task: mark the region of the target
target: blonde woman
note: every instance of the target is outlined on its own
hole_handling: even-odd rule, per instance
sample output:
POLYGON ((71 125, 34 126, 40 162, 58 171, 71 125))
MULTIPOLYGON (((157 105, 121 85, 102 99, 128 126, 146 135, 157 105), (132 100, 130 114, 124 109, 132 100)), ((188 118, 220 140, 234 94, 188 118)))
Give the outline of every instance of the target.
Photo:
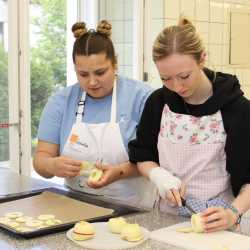
POLYGON ((153 48, 153 58, 164 86, 156 91, 147 100, 137 132, 137 138, 129 143, 129 156, 131 162, 136 163, 141 174, 149 178, 157 187, 161 198, 159 204, 161 211, 187 216, 191 216, 191 211, 182 205, 182 198, 186 199, 186 203, 197 212, 201 212, 205 230, 209 232, 227 229, 240 222, 241 215, 250 208, 250 156, 249 152, 250 130, 250 102, 244 97, 236 76, 220 72, 215 72, 204 67, 206 58, 205 48, 193 25, 188 19, 182 18, 178 25, 165 28, 156 38, 153 48))

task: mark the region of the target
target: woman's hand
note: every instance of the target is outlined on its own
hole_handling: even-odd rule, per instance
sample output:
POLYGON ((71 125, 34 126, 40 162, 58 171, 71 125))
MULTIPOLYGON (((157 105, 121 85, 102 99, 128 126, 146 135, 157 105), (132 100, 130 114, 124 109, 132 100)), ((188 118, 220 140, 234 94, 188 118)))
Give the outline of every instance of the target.
POLYGON ((237 219, 238 219, 236 214, 230 209, 226 209, 221 207, 210 207, 201 213, 201 214, 204 225, 204 228, 205 232, 212 232, 229 229, 230 228, 236 223, 237 219))
POLYGON ((103 170, 103 174, 100 180, 95 182, 91 181, 93 182, 88 181, 87 184, 89 187, 94 188, 100 188, 106 186, 111 183, 115 181, 120 179, 123 174, 123 171, 121 167, 117 166, 107 165, 103 165, 99 163, 96 163, 96 167, 103 170))
POLYGON ((74 177, 78 175, 80 170, 81 161, 75 160, 65 156, 57 156, 59 157, 54 157, 50 159, 47 169, 52 175, 59 177, 74 177))
POLYGON ((168 200, 171 206, 175 207, 176 206, 181 207, 182 205, 181 197, 182 198, 186 197, 185 196, 185 194, 186 188, 185 190, 185 185, 182 183, 180 188, 178 189, 174 189, 174 188, 167 191, 166 194, 166 200, 168 200))
POLYGON ((161 198, 166 199, 168 200, 171 206, 177 206, 175 205, 181 206, 181 197, 184 197, 185 192, 185 188, 180 179, 162 167, 155 167, 150 170, 149 175, 149 179, 155 184, 158 189, 161 198))

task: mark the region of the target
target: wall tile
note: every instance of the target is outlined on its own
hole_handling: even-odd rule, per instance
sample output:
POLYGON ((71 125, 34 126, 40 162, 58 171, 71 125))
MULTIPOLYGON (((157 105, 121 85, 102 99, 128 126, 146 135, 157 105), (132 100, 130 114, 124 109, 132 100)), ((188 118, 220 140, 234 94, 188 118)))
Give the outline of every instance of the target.
POLYGON ((114 44, 115 48, 116 56, 117 54, 118 63, 118 67, 120 67, 120 65, 124 65, 124 45, 122 44, 114 44))
POLYGON ((124 38, 123 42, 126 43, 132 43, 133 41, 133 21, 125 21, 124 24, 124 38))
POLYGON ((227 46, 230 42, 230 37, 229 39, 230 33, 229 35, 230 30, 229 25, 231 24, 226 23, 228 24, 223 24, 223 29, 222 38, 222 42, 223 44, 227 44, 227 46))
POLYGON ((229 23, 230 21, 230 12, 231 4, 228 2, 224 2, 223 13, 223 22, 225 23, 229 23))
POLYGON ((220 1, 210 1, 210 21, 213 22, 217 22, 222 23, 224 20, 224 5, 223 1, 219 2, 220 1))
POLYGON ((123 43, 124 39, 124 22, 122 21, 111 21, 112 27, 112 38, 114 43, 123 43))
POLYGON ((173 18, 178 19, 180 14, 180 5, 179 0, 165 0, 165 16, 168 18, 173 18))
POLYGON ((198 33, 199 33, 202 40, 206 45, 209 41, 209 23, 207 22, 198 22, 197 20, 196 24, 196 28, 198 33))
POLYGON ((124 3, 124 10, 123 8, 124 14, 124 19, 127 20, 131 20, 133 19, 134 9, 134 1, 132 0, 125 0, 124 3))
POLYGON ((180 14, 184 15, 185 16, 186 16, 192 20, 195 19, 195 0, 181 0, 180 5, 181 9, 180 7, 180 14))
POLYGON ((209 43, 212 44, 222 44, 222 38, 223 28, 223 24, 215 23, 210 23, 209 26, 209 43))
POLYGON ((214 66, 212 65, 217 66, 221 66, 222 64, 222 46, 220 45, 210 45, 209 48, 209 65, 214 66))
POLYGON ((152 18, 154 19, 158 19, 163 18, 165 17, 164 8, 165 4, 164 6, 164 0, 154 0, 153 3, 153 7, 151 11, 152 18))
POLYGON ((149 42, 152 44, 158 35, 163 29, 164 27, 165 29, 165 20, 161 19, 163 20, 152 20, 151 24, 152 26, 150 27, 152 27, 150 31, 151 32, 151 36, 152 40, 149 42))
POLYGON ((229 44, 225 45, 225 43, 222 47, 222 65, 228 66, 229 64, 229 44))
POLYGON ((132 76, 133 74, 133 67, 131 66, 125 66, 121 67, 123 68, 123 75, 126 76, 132 76))
POLYGON ((124 19, 124 4, 123 0, 106 0, 106 13, 109 19, 112 20, 119 20, 124 19))
POLYGON ((133 53, 133 45, 131 44, 124 44, 123 52, 124 54, 124 65, 131 65, 132 67, 132 63, 133 57, 132 59, 133 53))
POLYGON ((196 20, 201 21, 209 21, 209 0, 196 0, 196 20))
POLYGON ((165 19, 165 22, 164 27, 168 27, 173 25, 177 25, 178 23, 178 19, 165 19))

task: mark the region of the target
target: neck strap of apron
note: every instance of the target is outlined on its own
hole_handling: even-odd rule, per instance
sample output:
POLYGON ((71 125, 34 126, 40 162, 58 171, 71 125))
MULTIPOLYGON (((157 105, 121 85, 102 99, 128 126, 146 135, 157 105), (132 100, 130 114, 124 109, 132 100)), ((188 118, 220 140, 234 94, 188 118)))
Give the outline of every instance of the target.
MULTIPOLYGON (((111 123, 115 123, 116 121, 116 103, 117 97, 116 99, 117 93, 116 95, 117 89, 117 77, 115 77, 114 82, 112 96, 111 113, 110 121, 111 123)), ((81 123, 82 122, 82 118, 84 115, 84 111, 86 100, 86 91, 83 91, 82 96, 79 102, 78 103, 78 109, 76 113, 76 121, 77 123, 81 123)))

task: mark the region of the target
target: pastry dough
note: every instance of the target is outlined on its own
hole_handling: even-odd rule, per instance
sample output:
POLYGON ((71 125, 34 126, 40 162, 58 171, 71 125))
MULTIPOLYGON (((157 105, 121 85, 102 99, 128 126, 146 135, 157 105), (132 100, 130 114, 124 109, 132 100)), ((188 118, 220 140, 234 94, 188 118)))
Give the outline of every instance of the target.
POLYGON ((80 170, 79 175, 87 176, 87 177, 89 176, 91 171, 94 167, 94 164, 90 162, 86 161, 83 161, 80 166, 80 170))
POLYGON ((0 222, 1 224, 5 224, 11 221, 9 218, 5 217, 0 217, 0 222))
POLYGON ((191 224, 193 231, 193 232, 198 233, 203 233, 204 231, 204 229, 202 219, 200 214, 198 212, 197 214, 193 214, 191 218, 191 224))
POLYGON ((193 232, 193 229, 190 227, 184 227, 183 228, 179 228, 175 231, 179 232, 184 233, 189 233, 193 232))
POLYGON ((103 170, 97 168, 93 168, 91 172, 88 179, 89 182, 96 182, 100 180, 103 174, 103 170))
POLYGON ((55 219, 55 216, 52 214, 42 214, 37 217, 38 219, 39 220, 44 221, 51 220, 55 219))
POLYGON ((29 227, 33 227, 37 228, 41 226, 43 223, 42 221, 38 220, 30 220, 26 222, 25 225, 29 227))
POLYGON ((123 228, 127 223, 125 219, 126 218, 120 217, 116 218, 113 218, 109 219, 108 224, 109 231, 112 233, 115 233, 120 234, 123 228))
POLYGON ((23 214, 22 212, 9 212, 11 213, 6 213, 5 215, 6 217, 11 219, 15 219, 24 215, 23 214))
POLYGON ((93 238, 95 234, 95 231, 93 225, 89 223, 84 221, 79 221, 81 222, 76 223, 73 229, 72 236, 73 239, 77 241, 86 240, 93 238))
POLYGON ((45 224, 49 226, 52 226, 57 225, 62 223, 62 221, 57 219, 51 219, 46 221, 45 220, 45 224))
POLYGON ((137 224, 129 224, 127 223, 123 228, 121 232, 121 238, 128 241, 133 242, 139 241, 143 239, 144 237, 143 233, 139 225, 137 224))
POLYGON ((16 221, 17 222, 22 223, 26 223, 28 221, 33 220, 33 217, 25 216, 21 216, 23 217, 19 217, 15 219, 16 221))
POLYGON ((20 224, 14 221, 10 221, 5 224, 6 225, 10 227, 15 228, 19 227, 20 224))

